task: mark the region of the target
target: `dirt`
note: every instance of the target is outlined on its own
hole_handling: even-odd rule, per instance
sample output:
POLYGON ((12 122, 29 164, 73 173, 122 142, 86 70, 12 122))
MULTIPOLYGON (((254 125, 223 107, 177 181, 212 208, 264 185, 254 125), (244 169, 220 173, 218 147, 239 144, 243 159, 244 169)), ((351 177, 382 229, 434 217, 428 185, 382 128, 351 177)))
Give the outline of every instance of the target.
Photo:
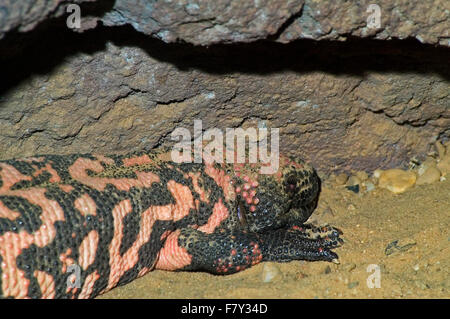
POLYGON ((386 190, 376 189, 370 193, 356 194, 343 187, 329 185, 325 183, 316 212, 311 216, 310 221, 315 224, 330 224, 339 228, 343 231, 344 244, 335 250, 339 256, 340 263, 294 261, 287 263, 276 263, 282 275, 265 284, 261 279, 264 262, 237 274, 226 276, 217 276, 205 273, 153 271, 129 284, 112 290, 98 298, 449 298, 450 278, 449 274, 450 264, 450 177, 446 180, 429 185, 417 186, 401 194, 395 195, 386 190), (379 282, 375 279, 378 273, 379 282))

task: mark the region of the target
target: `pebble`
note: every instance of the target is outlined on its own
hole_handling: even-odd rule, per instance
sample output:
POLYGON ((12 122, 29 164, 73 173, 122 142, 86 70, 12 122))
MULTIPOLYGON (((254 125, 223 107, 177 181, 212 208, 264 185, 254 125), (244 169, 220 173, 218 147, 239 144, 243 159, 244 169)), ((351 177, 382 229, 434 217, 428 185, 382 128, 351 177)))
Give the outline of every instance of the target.
POLYGON ((346 183, 348 179, 348 178, 347 174, 343 173, 342 173, 338 175, 337 175, 335 180, 337 185, 342 185, 346 184, 346 183))
POLYGON ((365 188, 366 186, 366 191, 369 192, 373 191, 375 189, 375 185, 372 182, 366 181, 364 183, 365 188))
POLYGON ((425 161, 419 166, 418 171, 417 170, 418 175, 422 175, 428 168, 432 167, 436 168, 437 163, 435 159, 431 157, 427 157, 425 161))
POLYGON ((417 177, 416 184, 418 185, 431 184, 440 180, 441 174, 440 170, 435 167, 430 166, 422 174, 417 177))
POLYGON ((262 282, 266 283, 271 282, 282 277, 282 275, 281 271, 278 266, 274 263, 266 263, 263 265, 262 276, 262 282))
POLYGON ((357 171, 359 172, 355 172, 357 173, 355 174, 357 178, 358 178, 362 181, 364 181, 368 180, 369 176, 368 175, 365 171, 357 171))
POLYGON ((386 189, 396 194, 402 193, 413 186, 415 184, 417 177, 415 173, 411 171, 406 171, 399 169, 389 169, 385 171, 377 170, 374 172, 374 176, 379 176, 378 187, 386 189))
POLYGON ((373 174, 374 179, 378 180, 383 172, 383 170, 379 169, 378 169, 374 171, 373 174))
POLYGON ((329 267, 328 264, 324 270, 324 274, 328 274, 332 272, 331 271, 330 265, 329 267))
POLYGON ((437 164, 437 168, 439 169, 443 176, 450 174, 450 153, 447 153, 437 164))
POLYGON ((346 185, 348 186, 352 186, 359 185, 361 184, 361 180, 357 177, 358 176, 352 175, 347 181, 346 185))
POLYGON ((357 184, 358 185, 346 186, 346 190, 347 189, 357 194, 359 193, 360 189, 359 190, 359 185, 357 184))

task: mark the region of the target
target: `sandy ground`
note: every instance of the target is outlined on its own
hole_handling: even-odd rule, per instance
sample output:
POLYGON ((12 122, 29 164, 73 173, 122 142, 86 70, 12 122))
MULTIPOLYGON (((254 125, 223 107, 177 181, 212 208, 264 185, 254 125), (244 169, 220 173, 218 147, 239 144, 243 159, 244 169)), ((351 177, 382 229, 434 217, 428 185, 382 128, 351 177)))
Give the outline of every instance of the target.
POLYGON ((344 232, 344 245, 334 250, 339 254, 340 263, 294 261, 287 263, 262 263, 242 272, 227 276, 216 276, 204 273, 154 271, 127 285, 112 290, 98 298, 450 298, 450 231, 450 179, 425 186, 417 186, 399 195, 392 194, 388 191, 378 189, 366 194, 355 194, 342 187, 324 184, 318 208, 310 220, 316 224, 330 224, 339 228, 344 232), (279 269, 281 273, 268 283, 262 282, 262 272, 265 267, 279 269), (379 287, 369 288, 370 284, 376 285, 377 268, 379 272, 379 287), (389 244, 397 240, 397 244, 386 250, 389 244))

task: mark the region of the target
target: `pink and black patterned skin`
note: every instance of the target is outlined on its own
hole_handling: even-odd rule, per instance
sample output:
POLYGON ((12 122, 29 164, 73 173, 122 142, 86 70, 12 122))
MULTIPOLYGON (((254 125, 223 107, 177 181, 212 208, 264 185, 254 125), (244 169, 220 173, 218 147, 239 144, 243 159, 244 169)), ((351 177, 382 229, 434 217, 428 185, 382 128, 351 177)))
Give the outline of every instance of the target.
POLYGON ((338 256, 330 250, 341 245, 340 231, 332 227, 318 228, 304 224, 316 207, 320 188, 320 181, 314 169, 301 161, 293 161, 283 157, 277 172, 271 175, 261 175, 257 164, 213 164, 173 163, 165 153, 141 153, 118 156, 105 156, 92 154, 62 155, 48 155, 0 161, 0 298, 92 298, 115 287, 129 282, 153 269, 203 271, 218 274, 231 274, 245 269, 262 261, 320 260, 336 261, 338 256))

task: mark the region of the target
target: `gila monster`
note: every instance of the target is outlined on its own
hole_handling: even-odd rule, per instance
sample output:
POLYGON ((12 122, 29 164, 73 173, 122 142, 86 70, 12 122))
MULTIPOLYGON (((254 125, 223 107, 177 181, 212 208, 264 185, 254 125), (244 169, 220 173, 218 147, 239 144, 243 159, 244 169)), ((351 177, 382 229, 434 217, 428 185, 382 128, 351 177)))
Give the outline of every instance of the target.
POLYGON ((115 287, 129 282, 154 269, 204 271, 215 274, 233 274, 263 261, 320 260, 337 262, 338 256, 331 250, 342 243, 341 232, 333 227, 320 227, 304 224, 317 205, 320 181, 314 169, 302 161, 281 157, 278 171, 271 175, 259 174, 258 164, 173 163, 165 152, 136 152, 131 154, 107 156, 93 154, 47 155, 0 161, 0 298, 92 298, 115 287))

